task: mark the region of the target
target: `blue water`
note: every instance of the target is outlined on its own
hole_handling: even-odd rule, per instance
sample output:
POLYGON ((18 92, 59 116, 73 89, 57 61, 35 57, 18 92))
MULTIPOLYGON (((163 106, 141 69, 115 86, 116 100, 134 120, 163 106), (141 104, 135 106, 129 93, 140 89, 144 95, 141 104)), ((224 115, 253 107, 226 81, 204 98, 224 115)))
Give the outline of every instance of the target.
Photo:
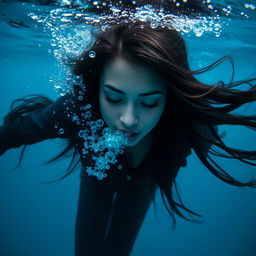
MULTIPOLYGON (((54 256, 58 255, 67 256, 72 256, 74 248, 74 227, 78 194, 79 172, 74 173, 63 181, 50 185, 41 184, 41 182, 52 180, 65 172, 67 165, 66 160, 42 167, 42 163, 52 157, 63 148, 63 141, 56 139, 31 145, 25 155, 22 167, 13 172, 7 171, 15 166, 19 157, 20 149, 11 149, 0 157, 0 255, 7 256, 54 256)), ((190 255, 205 256, 254 256, 256 249, 255 241, 256 233, 256 190, 250 188, 240 189, 222 182, 212 175, 200 162, 193 152, 187 159, 188 163, 187 167, 181 169, 177 178, 182 198, 186 206, 204 216, 205 224, 200 225, 187 222, 177 217, 177 227, 175 231, 169 231, 169 218, 158 193, 157 198, 157 222, 154 217, 153 206, 151 206, 133 249, 132 256, 146 255, 150 256, 161 255, 186 256, 190 255)), ((13 100, 28 94, 40 93, 48 96, 53 99, 58 98, 48 78, 56 73, 56 61, 52 54, 48 53, 49 45, 49 37, 42 32, 21 26, 15 27, 8 25, 7 21, 11 19, 17 22, 24 21, 24 24, 30 24, 29 18, 24 14, 24 6, 8 4, 2 12, 1 20, 0 77, 0 119, 9 111, 10 104, 13 100)), ((198 38, 186 38, 190 55, 190 62, 192 67, 201 67, 227 54, 232 54, 235 62, 235 79, 241 79, 256 76, 256 37, 255 33, 256 21, 252 19, 248 20, 234 19, 219 38, 209 36, 198 38)), ((224 126, 219 129, 228 133, 224 140, 228 145, 241 148, 255 150, 256 133, 246 128, 231 126, 224 126)), ((249 166, 236 161, 222 160, 217 161, 235 177, 245 181, 256 176, 255 167, 249 166)), ((219 80, 229 81, 231 73, 230 65, 226 63, 216 69, 201 77, 206 82, 213 83, 219 80)), ((255 111, 255 104, 242 108, 241 112, 251 114, 255 111)))

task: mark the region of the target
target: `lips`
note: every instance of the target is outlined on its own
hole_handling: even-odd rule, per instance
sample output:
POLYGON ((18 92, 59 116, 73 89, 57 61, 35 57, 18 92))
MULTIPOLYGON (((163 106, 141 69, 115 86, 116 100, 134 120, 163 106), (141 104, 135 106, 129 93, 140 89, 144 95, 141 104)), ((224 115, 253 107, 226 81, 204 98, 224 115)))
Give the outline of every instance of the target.
POLYGON ((120 129, 119 130, 121 131, 128 137, 131 139, 135 138, 139 133, 140 132, 133 132, 120 129))
POLYGON ((134 134, 129 136, 131 137, 127 137, 130 139, 128 140, 133 140, 140 134, 138 133, 132 133, 134 134))
POLYGON ((138 132, 134 132, 120 129, 119 130, 127 134, 132 135, 138 134, 138 132))

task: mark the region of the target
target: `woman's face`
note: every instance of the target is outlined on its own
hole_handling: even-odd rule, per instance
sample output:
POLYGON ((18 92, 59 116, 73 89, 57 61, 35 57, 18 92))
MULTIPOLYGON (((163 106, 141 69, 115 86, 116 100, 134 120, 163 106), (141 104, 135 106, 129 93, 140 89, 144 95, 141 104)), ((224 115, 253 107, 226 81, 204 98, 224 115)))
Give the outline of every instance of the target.
POLYGON ((100 79, 99 98, 101 112, 103 119, 110 128, 115 129, 130 131, 128 141, 128 147, 136 145, 150 133, 157 124, 164 110, 167 99, 167 86, 163 79, 152 69, 140 66, 132 66, 126 59, 119 57, 112 60, 105 65, 100 79))

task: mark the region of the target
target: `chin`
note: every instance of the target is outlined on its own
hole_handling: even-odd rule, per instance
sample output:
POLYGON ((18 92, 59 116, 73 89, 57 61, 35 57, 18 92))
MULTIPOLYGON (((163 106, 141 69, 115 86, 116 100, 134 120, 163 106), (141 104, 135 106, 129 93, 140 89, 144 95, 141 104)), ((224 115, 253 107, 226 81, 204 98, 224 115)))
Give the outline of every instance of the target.
POLYGON ((135 141, 129 141, 126 146, 127 147, 131 147, 136 145, 140 142, 137 140, 133 140, 135 141))
POLYGON ((132 147, 137 145, 141 143, 143 138, 145 137, 141 138, 140 136, 141 136, 140 134, 137 138, 131 141, 128 141, 128 145, 127 143, 126 147, 132 147))

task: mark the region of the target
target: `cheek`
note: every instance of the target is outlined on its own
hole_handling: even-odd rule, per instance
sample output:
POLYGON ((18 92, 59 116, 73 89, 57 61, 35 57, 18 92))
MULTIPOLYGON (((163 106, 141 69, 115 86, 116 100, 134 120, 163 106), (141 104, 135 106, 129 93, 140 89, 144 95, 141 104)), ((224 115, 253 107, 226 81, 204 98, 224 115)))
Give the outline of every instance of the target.
POLYGON ((159 110, 153 111, 151 112, 143 115, 143 122, 145 126, 146 124, 147 129, 151 129, 155 127, 158 123, 161 117, 163 111, 158 109, 159 110))
POLYGON ((152 126, 153 126, 155 127, 159 122, 164 112, 166 104, 164 104, 160 107, 162 108, 157 109, 154 113, 153 117, 152 118, 152 126))
POLYGON ((113 108, 111 108, 109 104, 105 101, 100 99, 100 109, 103 120, 107 123, 106 124, 110 126, 114 120, 115 119, 114 114, 113 108))

